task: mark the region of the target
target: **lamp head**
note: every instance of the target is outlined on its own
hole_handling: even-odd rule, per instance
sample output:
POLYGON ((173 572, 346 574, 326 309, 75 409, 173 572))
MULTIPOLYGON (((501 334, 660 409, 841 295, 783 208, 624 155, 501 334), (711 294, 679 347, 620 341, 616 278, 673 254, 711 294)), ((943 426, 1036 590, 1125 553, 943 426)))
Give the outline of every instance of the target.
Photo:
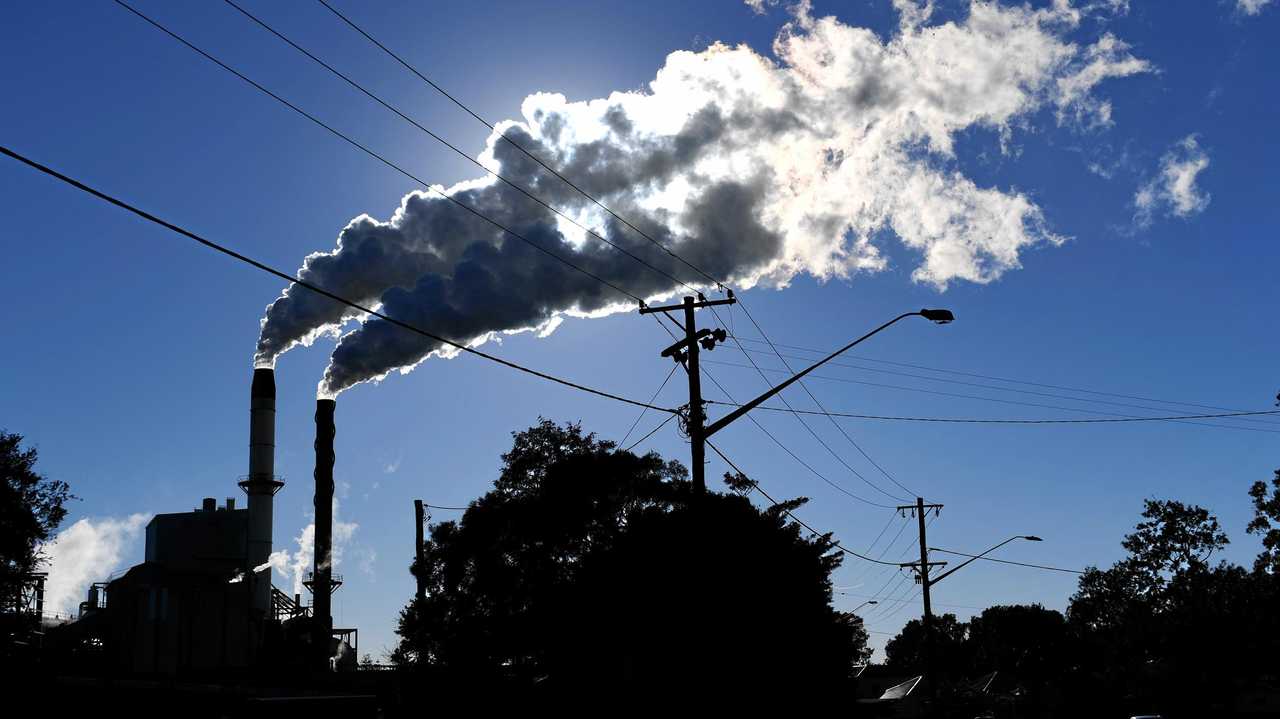
POLYGON ((944 309, 923 309, 918 313, 923 317, 938 324, 947 324, 955 320, 954 314, 950 310, 944 309))
POLYGON ((1020 537, 1025 540, 1038 542, 1043 541, 1039 536, 1031 535, 1028 535, 1020 537))

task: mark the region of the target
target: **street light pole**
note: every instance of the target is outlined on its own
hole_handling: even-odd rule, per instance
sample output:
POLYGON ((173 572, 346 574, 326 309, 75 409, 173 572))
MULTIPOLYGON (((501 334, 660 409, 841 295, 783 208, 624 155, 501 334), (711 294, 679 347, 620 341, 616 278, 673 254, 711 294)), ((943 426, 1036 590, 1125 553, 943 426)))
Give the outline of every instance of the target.
POLYGON ((862 603, 853 609, 850 613, 856 613, 860 609, 865 606, 870 605, 877 605, 879 601, 875 600, 867 600, 862 603))
MULTIPOLYGON (((924 615, 922 619, 925 643, 926 672, 929 676, 928 684, 930 696, 936 706, 937 694, 937 678, 934 663, 933 617, 931 610, 931 588, 939 582, 971 563, 1015 540, 1043 541, 1040 537, 1033 535, 1016 535, 1001 542, 960 564, 933 578, 929 576, 929 566, 944 566, 946 563, 930 563, 926 554, 934 548, 928 547, 925 536, 924 514, 927 508, 940 507, 942 505, 925 505, 922 498, 918 498, 915 508, 920 525, 920 546, 921 558, 918 564, 914 562, 899 565, 917 570, 919 575, 922 591, 924 615)), ((910 507, 898 507, 901 511, 910 507)))
POLYGON ((907 317, 920 316, 938 324, 946 324, 954 321, 954 313, 945 309, 925 309, 901 314, 851 342, 733 411, 710 425, 705 425, 705 412, 701 395, 699 363, 699 347, 709 350, 728 336, 724 329, 696 329, 695 309, 731 304, 737 301, 730 292, 725 300, 707 300, 703 297, 685 297, 680 305, 651 307, 641 304, 639 314, 666 313, 683 310, 685 338, 664 349, 660 356, 670 357, 685 367, 689 376, 689 389, 690 399, 686 420, 691 446, 691 477, 696 495, 702 495, 706 492, 704 459, 706 440, 721 429, 819 367, 860 343, 907 317))

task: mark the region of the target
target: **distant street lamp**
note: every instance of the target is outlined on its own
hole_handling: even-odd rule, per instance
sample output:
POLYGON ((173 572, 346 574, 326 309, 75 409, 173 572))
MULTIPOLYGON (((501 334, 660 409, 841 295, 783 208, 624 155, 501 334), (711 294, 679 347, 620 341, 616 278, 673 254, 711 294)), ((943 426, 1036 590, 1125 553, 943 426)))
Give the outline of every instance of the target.
POLYGON ((867 600, 853 609, 850 613, 856 613, 860 609, 865 606, 870 605, 874 605, 878 604, 878 600, 867 600))
MULTIPOLYGON (((933 617, 931 611, 930 591, 933 586, 960 569, 1011 542, 1019 539, 1038 542, 1043 541, 1038 535, 1016 535, 1001 542, 981 553, 973 556, 964 562, 934 578, 929 576, 926 552, 922 550, 920 563, 901 563, 901 567, 919 568, 918 576, 921 584, 924 609, 923 626, 925 631, 926 671, 929 677, 928 687, 931 698, 936 705, 937 697, 937 679, 933 664, 933 617)), ((938 551, 934 548, 929 547, 928 551, 938 551)))

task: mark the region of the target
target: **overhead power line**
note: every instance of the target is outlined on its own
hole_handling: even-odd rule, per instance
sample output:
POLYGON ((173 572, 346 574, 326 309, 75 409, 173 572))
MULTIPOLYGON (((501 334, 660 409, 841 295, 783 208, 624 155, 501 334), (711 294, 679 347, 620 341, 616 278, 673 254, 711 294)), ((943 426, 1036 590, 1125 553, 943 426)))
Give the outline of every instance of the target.
POLYGON ((107 194, 0 145, 0 152, 32 168, 171 231, 184 236, 212 249, 263 271, 396 326, 465 352, 542 379, 598 396, 636 406, 674 414, 675 410, 656 406, 590 387, 536 370, 476 349, 391 317, 303 280, 297 279, 282 271, 238 252, 143 210, 127 202, 107 194))
MULTIPOLYGON (((1013 393, 1092 404, 1097 404, 1159 412, 1168 412, 1167 408, 1147 406, 1124 402, 1119 402, 1008 387, 924 375, 862 366, 840 361, 830 361, 830 365, 863 371, 924 380, 928 381, 972 387, 1001 392, 1013 393)), ((1244 410, 1239 410, 1200 405, 1186 405, 1213 409, 1223 412, 1239 412, 1244 410)), ((1267 424, 1275 424, 1273 420, 1247 420, 1267 424)), ((761 354, 769 354, 761 350, 742 350, 746 352, 761 354)), ((794 355, 787 355, 797 359, 810 359, 805 357, 794 355)))
POLYGON ((960 556, 987 561, 1045 570, 1077 574, 1084 574, 1084 571, 1037 564, 1020 562, 989 557, 930 547, 931 551, 960 556))
MULTIPOLYGON (((645 414, 648 409, 642 409, 624 436, 618 443, 619 446, 624 445, 634 431, 645 414)), ((669 382, 679 365, 674 365, 666 377, 650 399, 649 404, 655 402, 658 396, 669 382)))
POLYGON ((630 446, 626 447, 625 451, 630 452, 664 427, 668 423, 678 415, 675 414, 671 414, 650 431, 643 436, 630 446))
POLYGON ((261 19, 232 0, 224 0, 224 2, 261 27, 354 88, 464 159, 536 203, 643 266, 674 283, 694 289, 669 273, 655 266, 616 243, 609 240, 593 229, 582 224, 573 217, 550 204, 502 174, 486 166, 466 152, 423 125, 348 76, 289 38, 261 19))
MULTIPOLYGON (((854 355, 851 359, 868 362, 995 381, 1104 396, 1116 398, 1183 406, 1226 412, 1240 411, 1235 408, 1183 401, 1179 401, 1055 384, 992 375, 890 360, 879 359, 854 355)), ((779 347, 824 355, 830 351, 781 343, 774 343, 779 347)), ((740 337, 740 341, 764 344, 769 343, 764 339, 740 337)), ((830 364, 857 368, 855 365, 833 361, 830 364)), ((868 368, 858 368, 869 371, 875 371, 868 368)))
MULTIPOLYGON (((810 377, 833 381, 941 396, 984 401, 1005 404, 1036 407, 1089 414, 1110 416, 1134 420, 1141 420, 1145 418, 1093 409, 1088 409, 1019 401, 917 388, 863 381, 813 373, 810 377)), ((1280 433, 1280 430, 1272 430, 1259 427, 1249 427, 1234 425, 1225 425, 1174 419, 1153 418, 1159 421, 1168 421, 1234 430, 1273 433, 1280 433)), ((752 370, 750 366, 721 361, 705 360, 706 364, 715 364, 752 370)), ((771 408, 775 411, 791 411, 784 408, 771 408)), ((782 370, 767 370, 782 373, 786 372, 782 370)))
POLYGON ((504 133, 498 132, 496 125, 482 117, 452 94, 433 81, 330 4, 324 0, 317 1, 346 24, 420 79, 489 129, 498 134, 499 138, 510 145, 631 230, 699 274, 718 287, 724 287, 724 283, 683 258, 615 212, 581 187, 573 182, 504 133))
MULTIPOLYGON (((891 505, 885 505, 865 498, 853 493, 824 475, 803 459, 759 422, 755 417, 747 413, 746 418, 770 440, 798 463, 822 481, 843 494, 855 500, 878 508, 893 509, 891 505)), ((703 369, 703 373, 726 397, 733 398, 726 388, 717 381, 713 375, 703 369)), ((659 321, 658 325, 671 334, 670 330, 659 321)))
MULTIPOLYGON (((1162 416, 1156 417, 1131 417, 1076 419, 997 419, 925 417, 872 415, 836 412, 821 412, 813 410, 793 410, 783 407, 775 407, 760 405, 755 408, 778 412, 795 412, 845 418, 919 422, 993 424, 1081 424, 1171 421, 1268 415, 1280 415, 1280 410, 1265 410, 1211 414, 1162 416)), ((708 400, 710 404, 734 407, 742 405, 736 403, 708 400)), ((1256 429, 1223 425, 1207 425, 1221 428, 1240 429, 1256 429)), ((1257 429, 1254 431, 1275 431, 1257 429)))
POLYGON ((642 298, 599 276, 537 243, 432 185, 395 163, 345 134, 243 74, 125 2, 121 0, 113 0, 119 5, 192 50, 330 133, 411 180, 421 185, 429 191, 513 237, 588 277, 610 288, 637 303, 643 303, 642 298))
MULTIPOLYGON (((737 473, 751 482, 752 488, 758 491, 775 506, 781 504, 766 492, 759 483, 748 476, 709 440, 705 440, 708 446, 737 473)), ((872 563, 896 566, 896 563, 882 561, 847 548, 832 539, 830 542, 833 547, 844 553, 872 563)), ((785 514, 798 524, 806 529, 816 536, 822 536, 824 533, 818 531, 788 510, 784 510, 785 514)))
MULTIPOLYGON (((987 608, 981 607, 969 605, 963 605, 933 602, 935 606, 975 610, 981 611, 987 608)), ((834 594, 845 596, 856 597, 866 599, 877 599, 875 596, 843 591, 835 591, 834 594)), ((908 600, 886 599, 878 599, 878 603, 895 602, 904 602, 908 600)))
MULTIPOLYGON (((850 445, 854 447, 858 452, 884 476, 901 489, 911 495, 916 494, 900 482, 875 460, 856 442, 848 434, 841 426, 828 416, 832 424, 850 445)), ((790 373, 795 374, 794 370, 774 345, 762 328, 744 304, 742 308, 744 314, 790 373)), ((767 385, 772 386, 765 374, 733 335, 734 342, 748 359, 767 385)), ((820 410, 826 413, 826 408, 803 380, 797 382, 805 392, 820 410)), ((797 418, 816 438, 816 433, 804 423, 802 418, 796 413, 797 418)), ((883 494, 899 501, 906 501, 901 498, 891 495, 876 487, 883 494)), ((779 393, 778 398, 790 409, 790 403, 779 393)), ((861 474, 849 467, 854 474, 865 481, 861 474)))
MULTIPOLYGON (((325 0, 317 1, 344 23, 381 50, 403 67, 494 133, 502 140, 520 152, 629 229, 720 288, 726 287, 726 283, 685 259, 661 242, 651 236, 607 206, 599 199, 565 176, 539 157, 531 152, 520 143, 500 132, 495 124, 487 120, 439 84, 429 78, 417 68, 325 0)), ((832 421, 833 425, 856 450, 891 481, 910 494, 912 492, 893 477, 879 464, 836 423, 832 421)), ((865 482, 863 477, 828 446, 808 425, 800 416, 796 415, 797 420, 834 456, 853 473, 865 482)), ((767 335, 743 304, 743 311, 760 334, 767 339, 767 335)), ((801 386, 820 408, 822 403, 801 381, 801 386)), ((867 482, 873 488, 896 500, 900 498, 884 492, 877 485, 867 482)), ((720 321, 719 314, 712 308, 713 315, 720 321)), ((687 287, 687 283, 670 278, 687 287)))

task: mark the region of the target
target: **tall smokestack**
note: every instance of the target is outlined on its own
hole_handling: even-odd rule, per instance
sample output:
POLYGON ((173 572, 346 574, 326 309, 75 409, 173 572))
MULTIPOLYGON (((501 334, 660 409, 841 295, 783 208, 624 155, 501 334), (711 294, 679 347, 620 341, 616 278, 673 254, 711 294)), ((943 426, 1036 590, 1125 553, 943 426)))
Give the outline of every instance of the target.
POLYGON ((332 631, 331 596, 332 590, 332 520, 334 485, 333 468, 335 463, 334 440, 336 432, 334 418, 336 403, 333 399, 318 399, 316 408, 315 467, 314 471, 315 489, 314 501, 315 521, 314 544, 314 570, 312 583, 314 627, 313 643, 318 654, 324 658, 322 668, 328 668, 329 648, 332 631))
POLYGON ((273 369, 259 368, 254 370, 251 392, 249 474, 239 483, 247 495, 248 525, 246 574, 253 573, 251 609, 262 612, 264 616, 270 611, 271 591, 270 572, 260 576, 251 570, 268 562, 272 549, 273 496, 284 485, 274 474, 275 424, 276 393, 273 369))

